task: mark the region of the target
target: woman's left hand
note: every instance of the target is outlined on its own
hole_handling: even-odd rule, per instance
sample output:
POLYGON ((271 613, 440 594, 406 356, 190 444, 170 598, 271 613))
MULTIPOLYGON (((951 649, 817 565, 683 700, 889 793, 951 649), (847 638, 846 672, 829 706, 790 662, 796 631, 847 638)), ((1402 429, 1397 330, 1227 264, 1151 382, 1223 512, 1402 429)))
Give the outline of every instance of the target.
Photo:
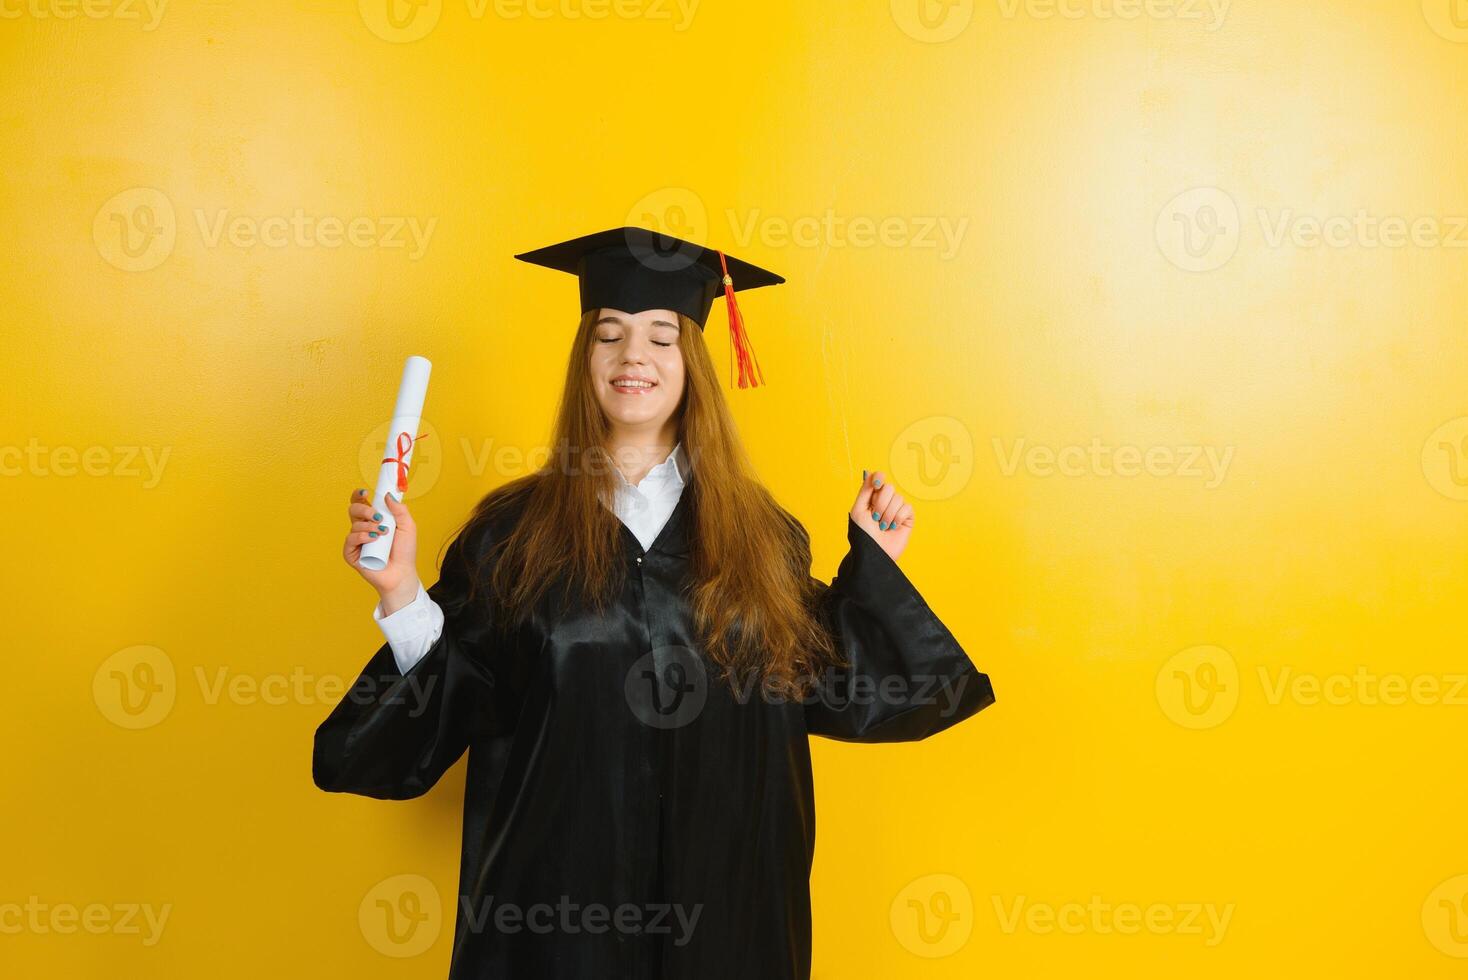
POLYGON ((851 519, 874 539, 895 562, 908 544, 913 525, 914 510, 886 479, 882 471, 864 471, 864 479, 850 514, 851 519))

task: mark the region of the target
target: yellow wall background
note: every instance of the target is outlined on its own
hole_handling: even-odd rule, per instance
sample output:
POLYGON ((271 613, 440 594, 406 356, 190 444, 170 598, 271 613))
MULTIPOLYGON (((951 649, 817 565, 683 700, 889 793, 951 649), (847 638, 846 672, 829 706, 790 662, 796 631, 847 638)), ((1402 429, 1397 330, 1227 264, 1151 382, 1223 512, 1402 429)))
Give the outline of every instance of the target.
MULTIPOLYGON (((1468 951, 1463 609, 1468 593, 1468 394, 1464 394, 1468 11, 1459 0, 1170 0, 804 3, 547 0, 372 2, 0 0, 0 228, 7 678, 1 722, 9 798, 0 811, 0 970, 8 976, 427 977, 445 974, 452 922, 441 917, 395 947, 375 902, 454 893, 463 765, 422 801, 394 804, 319 793, 310 782, 311 733, 380 641, 369 591, 340 561, 346 495, 370 476, 403 357, 420 352, 436 362, 410 501, 424 533, 423 575, 475 499, 516 474, 546 437, 576 313, 572 280, 511 261, 511 253, 628 221, 691 233, 789 277, 743 302, 769 387, 730 395, 764 479, 814 534, 817 574, 829 578, 844 550, 844 517, 864 468, 886 468, 917 506, 919 526, 903 566, 996 686, 997 706, 923 745, 815 745, 820 827, 815 882, 815 977, 1461 977, 1468 951)), ((716 307, 707 336, 720 367, 728 362, 724 315, 716 307)))

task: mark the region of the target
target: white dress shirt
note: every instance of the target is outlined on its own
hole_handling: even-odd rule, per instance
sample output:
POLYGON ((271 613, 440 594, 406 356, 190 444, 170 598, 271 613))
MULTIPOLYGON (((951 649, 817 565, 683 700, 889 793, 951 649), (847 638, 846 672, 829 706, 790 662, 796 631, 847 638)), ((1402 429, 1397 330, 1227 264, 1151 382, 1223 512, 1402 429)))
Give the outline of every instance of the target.
MULTIPOLYGON (((689 472, 689 462, 680 441, 664 461, 655 465, 636 486, 629 483, 619 469, 614 469, 617 479, 614 512, 618 518, 635 535, 645 551, 649 549, 679 501, 689 472)), ((441 608, 429 595, 420 581, 417 595, 411 602, 387 616, 383 616, 380 601, 374 608, 373 617, 386 637, 400 671, 405 675, 432 647, 442 633, 444 618, 441 608)))

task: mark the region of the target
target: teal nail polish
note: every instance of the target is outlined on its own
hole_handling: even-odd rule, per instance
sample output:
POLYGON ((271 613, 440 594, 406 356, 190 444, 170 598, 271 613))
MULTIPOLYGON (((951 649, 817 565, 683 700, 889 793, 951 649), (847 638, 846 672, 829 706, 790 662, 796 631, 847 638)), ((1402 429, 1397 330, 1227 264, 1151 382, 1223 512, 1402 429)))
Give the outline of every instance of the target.
POLYGON ((378 537, 378 533, 376 532, 369 532, 369 537, 374 538, 378 537))
POLYGON ((882 481, 881 478, 877 478, 874 482, 874 487, 879 489, 882 485, 882 481))
POLYGON ((884 522, 879 524, 879 528, 882 530, 886 530, 891 526, 884 522))
POLYGON ((387 526, 384 524, 379 524, 378 527, 379 531, 384 532, 388 530, 387 526))
POLYGON ((872 516, 873 520, 879 520, 880 516, 879 512, 873 512, 872 516))
POLYGON ((374 513, 371 520, 377 521, 381 521, 383 516, 379 513, 374 513))
POLYGON ((868 472, 865 468, 863 471, 863 479, 864 481, 868 478, 868 472))

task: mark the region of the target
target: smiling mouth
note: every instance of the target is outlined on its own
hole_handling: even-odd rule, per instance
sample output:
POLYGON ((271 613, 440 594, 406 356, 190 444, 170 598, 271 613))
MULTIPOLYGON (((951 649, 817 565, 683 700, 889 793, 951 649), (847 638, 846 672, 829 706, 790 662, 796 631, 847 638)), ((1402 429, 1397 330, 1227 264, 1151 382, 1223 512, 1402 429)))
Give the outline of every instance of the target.
POLYGON ((657 383, 649 381, 638 381, 625 379, 612 381, 611 385, 616 391, 627 393, 640 393, 648 391, 655 387, 657 383))

